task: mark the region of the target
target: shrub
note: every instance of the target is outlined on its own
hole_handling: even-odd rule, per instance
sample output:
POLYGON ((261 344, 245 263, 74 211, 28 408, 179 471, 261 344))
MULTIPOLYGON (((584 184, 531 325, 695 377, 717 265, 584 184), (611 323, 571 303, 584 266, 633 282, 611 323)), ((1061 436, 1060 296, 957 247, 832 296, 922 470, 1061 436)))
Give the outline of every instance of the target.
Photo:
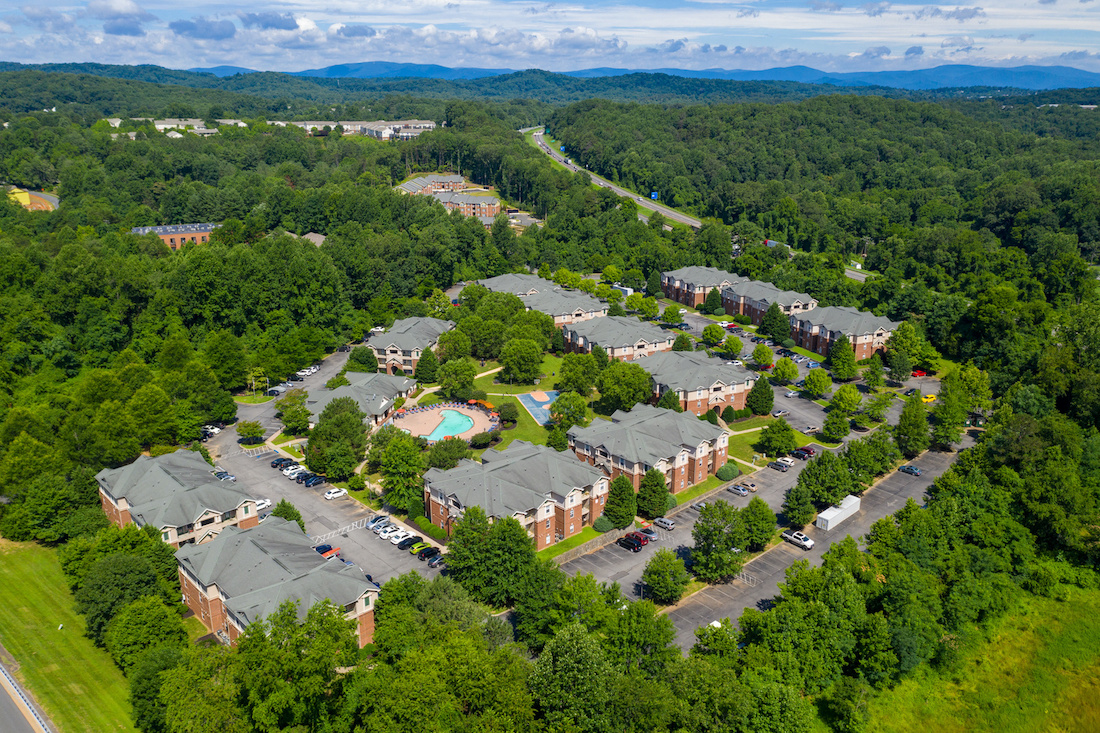
POLYGON ((666 500, 666 513, 674 509, 678 506, 678 503, 675 496, 670 493, 666 500))
POLYGON ((498 410, 498 413, 502 422, 513 423, 517 422, 519 416, 518 407, 513 403, 509 402, 501 405, 498 410))
POLYGON ((739 468, 731 463, 726 463, 717 470, 716 475, 717 478, 723 481, 730 481, 740 475, 740 471, 739 468))
POLYGON ((705 419, 713 425, 718 426, 718 414, 713 410, 708 410, 705 414, 705 419))
POLYGON ((416 498, 409 501, 407 506, 408 516, 412 517, 423 516, 425 513, 425 509, 423 501, 421 498, 416 498))
POLYGON ((781 342, 782 347, 790 349, 796 346, 795 340, 788 338, 781 342))
POLYGON ((593 524, 593 528, 596 532, 603 533, 609 531, 614 528, 614 526, 610 519, 602 515, 597 518, 593 524))
POLYGON ((470 447, 477 449, 487 448, 493 442, 493 433, 483 432, 474 435, 470 439, 470 447))
POLYGON ((356 491, 363 491, 366 487, 366 482, 364 477, 360 474, 354 474, 348 479, 347 484, 349 490, 356 491))
POLYGON ((420 528, 422 532, 437 541, 443 542, 447 540, 447 534, 443 529, 433 524, 427 517, 421 516, 416 516, 412 521, 420 528))
POLYGON ((742 325, 749 325, 752 321, 750 317, 746 315, 736 314, 732 316, 731 320, 736 323, 742 325))
POLYGON ((727 406, 722 412, 722 420, 728 423, 736 419, 736 412, 731 406, 727 406))

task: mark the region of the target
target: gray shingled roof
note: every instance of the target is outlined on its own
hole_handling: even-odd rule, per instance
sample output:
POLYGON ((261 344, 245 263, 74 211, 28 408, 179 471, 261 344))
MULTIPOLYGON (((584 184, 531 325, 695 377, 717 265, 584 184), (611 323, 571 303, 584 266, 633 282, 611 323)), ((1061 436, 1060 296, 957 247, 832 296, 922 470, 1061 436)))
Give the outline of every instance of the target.
POLYGON ((455 326, 453 321, 422 317, 411 317, 396 321, 385 333, 373 335, 367 340, 370 346, 377 349, 386 349, 391 346, 404 350, 420 350, 430 347, 437 341, 440 334, 452 330, 455 326))
POLYGON ((350 397, 355 400, 361 410, 368 415, 373 417, 384 415, 400 394, 410 392, 416 384, 415 380, 403 376, 380 373, 368 373, 347 385, 331 390, 318 390, 309 394, 306 401, 306 406, 315 420, 328 404, 341 397, 350 397))
POLYGON ((359 568, 346 565, 338 559, 327 560, 314 550, 310 540, 295 523, 270 515, 260 524, 249 529, 229 526, 210 542, 183 546, 175 554, 178 562, 204 585, 215 584, 228 598, 226 605, 247 624, 272 613, 286 600, 300 600, 298 611, 300 621, 314 603, 327 599, 340 606, 354 602, 368 591, 377 590, 375 585, 366 580, 359 568))
POLYGON ((193 224, 184 224, 155 226, 135 227, 131 229, 131 233, 141 235, 149 233, 153 233, 159 235, 184 234, 193 234, 210 233, 221 225, 210 223, 195 223, 193 224))
POLYGON ((691 391, 709 388, 716 384, 727 385, 746 383, 749 387, 755 380, 755 373, 744 368, 726 364, 722 359, 708 356, 705 352, 690 351, 686 352, 664 351, 634 361, 649 373, 657 384, 676 391, 691 391))
POLYGON ((718 268, 699 266, 687 266, 674 270, 665 272, 664 274, 682 282, 705 287, 718 287, 724 282, 737 282, 743 278, 718 268))
POLYGON ((139 525, 148 524, 157 528, 180 527, 196 522, 207 510, 221 514, 233 511, 252 499, 245 491, 231 482, 219 481, 212 476, 212 467, 195 451, 182 450, 153 458, 142 455, 129 465, 115 469, 103 469, 96 476, 97 483, 115 499, 125 498, 129 504, 131 515, 139 525))
POLYGON ((585 338, 589 344, 595 343, 606 349, 634 345, 640 342, 651 343, 672 342, 676 335, 652 323, 640 321, 636 317, 620 316, 608 316, 566 326, 565 329, 585 338))
POLYGON ((621 457, 633 463, 643 463, 651 466, 662 460, 670 460, 684 449, 692 450, 705 441, 713 441, 727 431, 699 419, 691 413, 681 413, 648 405, 638 404, 630 412, 616 411, 612 416, 612 422, 597 420, 589 427, 575 426, 568 431, 568 436, 597 448, 602 448, 608 455, 621 457))
POLYGON ((818 326, 826 331, 840 333, 851 336, 859 336, 872 334, 880 329, 891 331, 897 328, 901 324, 880 316, 877 316, 870 312, 862 311, 849 307, 824 306, 813 309, 796 319, 800 322, 818 326))
POLYGON ((790 307, 794 302, 808 303, 815 300, 810 294, 783 290, 770 283, 751 280, 747 280, 723 289, 723 294, 729 292, 736 296, 751 300, 770 304, 774 302, 783 307, 790 307))
POLYGON ((540 292, 521 298, 529 309, 553 316, 560 316, 574 313, 579 310, 587 313, 591 312, 600 315, 605 315, 608 309, 607 305, 598 299, 583 292, 564 290, 557 289, 540 292))
POLYGON ((498 204, 499 200, 494 197, 478 196, 462 193, 446 191, 442 191, 431 194, 434 198, 442 203, 468 204, 492 206, 498 204))
POLYGON ((480 464, 466 459, 450 470, 429 469, 423 476, 429 488, 457 499, 462 507, 479 506, 490 516, 501 517, 524 514, 538 507, 551 497, 562 499, 573 489, 590 486, 606 476, 600 469, 580 461, 571 453, 559 452, 547 447, 516 440, 503 451, 485 451, 480 464))
POLYGON ((478 280, 476 282, 492 292, 512 293, 518 296, 524 296, 531 292, 543 292, 559 289, 558 284, 534 275, 518 273, 507 273, 495 277, 478 280))

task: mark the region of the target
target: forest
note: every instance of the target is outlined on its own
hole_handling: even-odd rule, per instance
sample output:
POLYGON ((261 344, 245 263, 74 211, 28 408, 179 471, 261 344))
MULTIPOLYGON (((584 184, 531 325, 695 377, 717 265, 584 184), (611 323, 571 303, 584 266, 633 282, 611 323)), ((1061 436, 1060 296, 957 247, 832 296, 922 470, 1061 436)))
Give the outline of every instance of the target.
MULTIPOLYGON (((785 102, 681 107, 586 101, 550 112, 548 126, 579 163, 707 218, 698 231, 637 219, 637 204, 557 167, 514 132, 519 119, 542 115, 543 104, 391 99, 395 118, 435 109, 446 126, 402 144, 256 124, 205 138, 174 139, 128 120, 138 139, 115 139, 92 105, 48 112, 18 99, 19 81, 8 81, 0 107, 0 180, 60 195, 58 211, 34 213, 0 200, 0 534, 60 548, 61 565, 96 638, 129 677, 136 724, 144 731, 552 730, 557 731, 861 731, 877 698, 931 669, 950 677, 1028 597, 1074 601, 1100 586, 1100 342, 1094 262, 1100 241, 1096 140, 1070 122, 1078 112, 1056 108, 1057 125, 1030 131, 1013 110, 966 114, 955 105, 846 95, 785 102), (233 417, 233 399, 257 369, 274 381, 397 317, 430 314, 442 287, 513 271, 611 272, 641 287, 664 271, 691 264, 721 267, 813 295, 824 305, 856 305, 913 325, 906 333, 942 371, 975 367, 988 374, 993 405, 985 431, 931 488, 926 506, 910 503, 862 539, 836 543, 819 568, 796 563, 772 606, 700 630, 689 655, 672 646, 672 622, 650 601, 628 602, 616 586, 565 574, 518 538, 516 521, 486 522, 472 510, 451 542, 451 576, 430 581, 413 574, 386 582, 379 599, 375 643, 360 651, 339 610, 319 603, 301 625, 290 607, 253 626, 235 649, 186 645, 167 605, 179 598, 160 541, 144 532, 106 529, 91 477, 101 468, 192 443, 203 423, 233 417), (412 174, 458 172, 544 221, 519 235, 500 219, 490 229, 391 187, 412 174), (211 243, 170 251, 155 237, 129 234, 134 225, 221 221, 211 243), (151 633, 136 639, 110 618, 122 612, 151 633), (870 274, 864 283, 844 276, 854 257, 870 274), (121 577, 136 578, 122 597, 106 592, 121 577), (295 235, 327 234, 320 248, 295 235), (494 615, 512 608, 514 626, 494 615)), ((169 86, 140 104, 141 82, 22 71, 38 95, 92 78, 138 113, 245 114, 242 101, 169 86)), ((304 97, 291 103, 304 114, 318 103, 304 97)))

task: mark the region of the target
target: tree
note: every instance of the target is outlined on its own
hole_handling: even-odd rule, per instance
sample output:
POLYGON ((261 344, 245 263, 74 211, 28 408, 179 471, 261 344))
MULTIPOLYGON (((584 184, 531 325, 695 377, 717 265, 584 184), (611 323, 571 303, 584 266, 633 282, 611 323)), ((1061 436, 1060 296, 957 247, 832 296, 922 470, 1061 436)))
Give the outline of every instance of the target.
POLYGON ((964 385, 957 370, 952 370, 941 381, 940 390, 932 414, 933 418, 932 441, 939 449, 946 450, 961 440, 963 427, 967 415, 969 402, 968 396, 964 392, 964 385))
POLYGON ((561 430, 566 432, 575 425, 584 426, 588 424, 587 412, 588 408, 587 401, 579 394, 575 392, 562 392, 550 407, 551 418, 561 430))
POLYGON ((470 337, 463 331, 455 329, 442 334, 438 337, 435 350, 438 361, 442 364, 455 360, 468 358, 471 354, 472 345, 470 337))
POLYGON ((690 581, 690 576, 686 569, 683 561, 670 549, 662 548, 656 551, 647 563, 643 572, 642 579, 650 595, 656 602, 666 605, 675 604, 680 600, 687 585, 690 581))
POLYGON ((449 574, 475 597, 489 580, 486 573, 487 558, 485 545, 489 530, 489 521, 481 506, 474 505, 467 508, 462 516, 453 527, 447 559, 449 574))
POLYGON ((597 368, 598 373, 603 371, 609 366, 610 360, 605 350, 598 344, 593 344, 590 350, 590 353, 597 368))
POLYGON ((572 624, 559 630, 549 642, 538 659, 528 681, 528 686, 548 730, 595 733, 607 729, 607 710, 610 699, 610 688, 607 683, 612 671, 598 642, 579 624, 572 624))
POLYGON ((559 379, 557 385, 559 391, 576 393, 587 398, 595 384, 600 371, 592 354, 569 353, 563 357, 559 379))
POLYGON ((506 402, 498 406, 498 412, 500 419, 503 423, 508 423, 513 424, 517 422, 519 418, 519 410, 517 406, 514 402, 506 402))
POLYGON ((893 358, 899 354, 905 354, 911 365, 915 364, 925 370, 932 369, 940 355, 910 321, 904 321, 896 327, 886 343, 886 348, 891 357, 891 364, 893 368, 893 358))
POLYGON ((611 483, 603 515, 617 528, 625 528, 633 522, 638 512, 637 500, 632 482, 624 475, 620 474, 611 483))
POLYGON ((627 296, 624 302, 626 309, 632 312, 639 312, 642 307, 642 303, 645 297, 643 293, 639 292, 635 292, 627 296))
POLYGON ((566 431, 562 430, 559 426, 556 426, 548 433, 546 445, 551 448, 559 452, 563 452, 568 449, 568 437, 566 431))
POLYGON ((134 423, 138 439, 143 446, 174 444, 177 426, 175 411, 167 394, 156 384, 145 384, 130 399, 127 406, 134 423))
POLYGON ((881 389, 885 386, 884 369, 880 355, 876 353, 871 356, 867 367, 863 373, 863 378, 864 382, 868 388, 874 391, 881 389))
POLYGON ((760 325, 757 330, 759 334, 767 335, 777 343, 781 343, 791 337, 791 326, 788 316, 784 314, 778 303, 772 302, 762 319, 760 325))
POLYGON ((357 346, 352 349, 345 366, 348 371, 363 372, 378 372, 378 366, 377 358, 372 348, 368 346, 357 346))
POLYGON ((731 357, 735 357, 739 356, 743 345, 742 341, 735 335, 729 334, 723 343, 722 347, 722 351, 731 357))
POLYGON ((172 646, 181 647, 188 641, 180 614, 167 606, 159 596, 145 596, 121 608, 109 624, 104 637, 104 644, 118 666, 127 674, 146 650, 156 647, 172 646))
POLYGON ((888 352, 889 366, 890 364, 889 375, 891 380, 897 383, 901 383, 907 380, 911 376, 912 370, 912 362, 908 354, 904 352, 888 352))
POLYGON ((436 381, 439 364, 437 359, 432 349, 428 348, 423 350, 417 364, 414 375, 415 379, 422 384, 434 383, 436 381))
POLYGON ((257 421, 240 421, 236 427, 238 435, 247 443, 259 442, 263 437, 265 431, 263 425, 257 421))
POLYGON ((894 398, 894 394, 889 392, 884 392, 875 396, 864 408, 864 412, 874 420, 880 422, 884 419, 886 414, 893 403, 894 398))
POLYGON ((473 361, 467 358, 462 358, 445 362, 438 370, 438 377, 442 392, 449 397, 461 399, 466 395, 473 384, 476 374, 476 369, 473 361))
POLYGON ((691 337, 684 333, 678 333, 672 347, 672 351, 684 352, 687 351, 694 351, 694 342, 691 337))
POLYGON ((101 647, 109 624, 119 610, 130 603, 146 596, 157 596, 162 592, 157 576, 149 560, 141 556, 129 554, 115 554, 104 558, 92 565, 75 595, 78 611, 86 617, 86 635, 101 647))
POLYGON ((444 470, 455 467, 463 459, 470 458, 472 454, 466 441, 456 438, 452 438, 438 441, 433 444, 428 453, 427 462, 428 467, 444 470))
POLYGON ((751 410, 754 415, 764 415, 770 413, 774 405, 774 394, 770 385, 764 376, 757 378, 746 398, 746 406, 751 410))
POLYGON ((691 552, 692 566, 695 575, 706 582, 718 582, 730 578, 739 573, 743 564, 742 549, 747 546, 748 535, 738 509, 721 500, 708 503, 702 510, 692 530, 694 545, 691 552))
POLYGON ((897 424, 894 429, 894 436, 896 444, 906 458, 913 458, 928 448, 931 440, 929 432, 926 409, 918 393, 907 399, 897 424))
POLYGON ((152 648, 140 655, 128 674, 130 689, 129 699, 133 712, 135 726, 145 733, 166 733, 167 729, 165 720, 166 702, 160 695, 163 674, 177 666, 183 658, 185 647, 172 645, 152 648))
POLYGON ((164 712, 165 728, 169 733, 247 733, 255 729, 238 702, 243 692, 241 683, 231 666, 236 658, 233 651, 224 646, 197 647, 186 654, 181 662, 164 673, 160 699, 166 703, 164 712))
POLYGON ((661 321, 670 324, 677 324, 681 322, 683 317, 683 311, 678 305, 668 305, 665 309, 661 316, 661 321))
POLYGON ((645 291, 647 295, 655 298, 662 295, 661 278, 661 274, 658 270, 654 269, 647 278, 645 291))
MULTIPOLYGON (((274 403, 284 427, 283 432, 289 435, 303 435, 308 431, 312 416, 310 410, 306 407, 307 391, 301 388, 295 388, 290 390, 274 403)), ((257 437, 262 437, 263 433, 262 429, 257 437)), ((241 429, 238 425, 238 434, 241 429)))
POLYGON ((978 369, 972 362, 968 362, 959 372, 962 394, 967 397, 966 412, 971 413, 983 414, 990 410, 992 397, 989 374, 985 371, 978 369))
POLYGON ((325 474, 330 481, 345 481, 353 475, 360 461, 360 457, 347 441, 339 441, 331 444, 324 451, 323 465, 325 474))
POLYGON ((511 383, 532 384, 538 380, 542 364, 542 350, 535 341, 528 339, 513 339, 504 345, 501 351, 500 360, 502 367, 501 375, 502 380, 511 383))
POLYGON ((647 320, 653 320, 657 318, 659 311, 659 304, 655 297, 647 297, 642 300, 640 311, 640 314, 647 320))
POLYGON ((850 418, 844 411, 833 409, 828 412, 823 423, 821 431, 822 436, 826 441, 834 443, 840 442, 846 436, 850 433, 850 418))
POLYGON ((762 368, 770 366, 774 360, 774 354, 770 348, 761 342, 753 349, 752 356, 754 362, 762 368))
POLYGON ((638 514, 651 519, 662 516, 666 513, 669 494, 663 473, 655 469, 649 469, 644 475, 641 481, 636 499, 638 514))
POLYGON ((382 484, 387 504, 406 511, 418 500, 422 500, 423 485, 421 474, 424 469, 424 461, 418 445, 412 436, 402 433, 389 441, 381 458, 382 484))
POLYGON ((641 366, 635 363, 615 360, 599 376, 597 385, 601 395, 601 402, 608 411, 631 409, 637 403, 646 401, 652 393, 651 377, 641 366))
POLYGON ((723 341, 726 335, 725 330, 720 326, 716 324, 709 324, 703 328, 702 335, 704 341, 710 346, 715 346, 723 341))
POLYGON ((797 379, 799 374, 797 365, 788 357, 783 357, 778 360, 773 369, 772 375, 776 380, 782 384, 787 384, 797 379))
POLYGON ((769 456, 774 457, 788 454, 797 447, 797 435, 784 418, 780 418, 769 424, 761 430, 756 445, 762 452, 769 456))
POLYGON ((815 512, 812 492, 808 484, 803 482, 800 474, 799 481, 788 492, 783 504, 783 514, 788 522, 795 527, 801 527, 810 523, 813 519, 815 512))
POLYGON ((842 335, 831 344, 829 351, 829 361, 833 376, 838 380, 846 382, 856 377, 858 373, 853 346, 846 335, 842 335))
POLYGON ((724 307, 722 302, 720 289, 716 287, 711 289, 707 294, 705 298, 704 303, 700 309, 704 313, 712 315, 720 315, 724 313, 724 307))
POLYGON ((832 387, 832 379, 827 371, 823 369, 812 369, 808 373, 805 379, 805 389, 813 396, 820 397, 827 393, 832 387))
POLYGON ((678 394, 674 391, 670 389, 662 393, 656 404, 657 408, 670 409, 679 412, 683 412, 683 408, 678 394))
POLYGON ((272 510, 271 515, 282 518, 288 521, 297 523, 304 534, 306 531, 303 518, 300 512, 290 502, 285 499, 281 499, 272 510))
POLYGON ((854 413, 859 409, 862 397, 857 387, 851 384, 847 384, 842 386, 835 391, 830 403, 830 407, 847 415, 854 413))
POLYGON ((514 604, 525 574, 535 561, 535 552, 534 545, 526 530, 516 518, 510 516, 496 519, 490 526, 486 537, 484 550, 486 581, 480 596, 489 603, 498 607, 509 607, 514 604))
POLYGON ((740 517, 746 531, 748 549, 755 551, 764 549, 776 531, 776 516, 767 503, 758 497, 753 497, 748 504, 742 511, 740 517))
POLYGON ((203 361, 214 373, 221 386, 229 390, 235 390, 245 386, 247 379, 247 355, 242 341, 230 332, 223 329, 214 332, 207 337, 203 345, 203 361))

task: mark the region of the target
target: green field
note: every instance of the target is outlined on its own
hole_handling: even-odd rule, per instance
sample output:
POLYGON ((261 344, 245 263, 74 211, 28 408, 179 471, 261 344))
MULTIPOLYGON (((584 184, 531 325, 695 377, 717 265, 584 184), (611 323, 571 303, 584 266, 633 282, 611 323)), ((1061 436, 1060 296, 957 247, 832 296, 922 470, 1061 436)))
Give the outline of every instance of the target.
POLYGON ((925 667, 895 688, 870 701, 868 732, 873 733, 961 733, 965 731, 1100 731, 1100 590, 1071 589, 1068 600, 1061 602, 1029 596, 1014 613, 999 622, 990 640, 966 652, 956 669, 940 672, 925 667))
POLYGON ((257 395, 239 395, 232 398, 239 404, 260 404, 275 399, 274 396, 263 394, 259 394, 257 395))
POLYGON ((582 531, 567 539, 556 543, 538 552, 538 556, 544 559, 552 559, 574 548, 599 536, 599 533, 595 531, 591 526, 585 526, 582 531))
MULTIPOLYGON (((493 381, 499 376, 499 372, 474 379, 474 387, 491 395, 502 394, 516 395, 536 391, 552 390, 557 380, 556 373, 561 370, 562 358, 550 354, 544 356, 540 374, 542 375, 539 381, 534 384, 520 385, 498 384, 493 381)), ((493 401, 491 396, 489 402, 493 401)))
POLYGON ((16 543, 0 539, 0 641, 19 665, 16 675, 30 691, 61 733, 124 731, 133 731, 127 681, 108 655, 84 636, 84 619, 73 610, 73 600, 60 569, 55 551, 29 543, 16 543))
POLYGON ((505 403, 514 403, 520 415, 515 428, 501 431, 502 442, 493 447, 497 450, 502 450, 513 441, 519 439, 538 444, 545 445, 548 434, 548 430, 537 423, 520 402, 517 398, 509 396, 490 396, 489 401, 498 408, 505 403))

